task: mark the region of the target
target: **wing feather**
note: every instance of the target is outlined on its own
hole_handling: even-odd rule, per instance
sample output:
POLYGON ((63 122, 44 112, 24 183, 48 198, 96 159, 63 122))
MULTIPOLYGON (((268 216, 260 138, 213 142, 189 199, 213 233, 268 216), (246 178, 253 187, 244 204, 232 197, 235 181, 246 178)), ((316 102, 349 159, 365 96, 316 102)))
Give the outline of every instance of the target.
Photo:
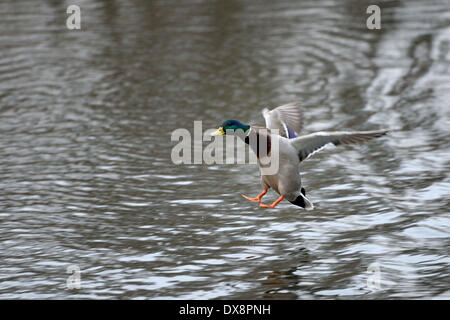
POLYGON ((298 153, 299 161, 301 162, 313 154, 319 151, 329 144, 332 144, 336 146, 340 145, 361 143, 384 135, 389 131, 386 130, 378 130, 374 131, 345 132, 319 132, 303 136, 290 140, 291 145, 295 147, 298 153))
POLYGON ((270 129, 278 129, 281 136, 288 138, 293 138, 297 136, 300 132, 303 126, 303 113, 301 108, 299 102, 292 102, 287 104, 280 106, 270 111, 269 109, 265 108, 262 112, 266 123, 266 127, 270 129))

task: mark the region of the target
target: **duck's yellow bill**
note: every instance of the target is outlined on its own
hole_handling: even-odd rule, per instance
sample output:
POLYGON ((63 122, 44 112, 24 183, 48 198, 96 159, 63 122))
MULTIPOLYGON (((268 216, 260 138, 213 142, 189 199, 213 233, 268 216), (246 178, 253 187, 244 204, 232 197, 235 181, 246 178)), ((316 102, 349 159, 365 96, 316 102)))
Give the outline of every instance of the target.
POLYGON ((224 135, 225 133, 222 127, 219 127, 215 132, 211 133, 211 136, 217 136, 224 135))

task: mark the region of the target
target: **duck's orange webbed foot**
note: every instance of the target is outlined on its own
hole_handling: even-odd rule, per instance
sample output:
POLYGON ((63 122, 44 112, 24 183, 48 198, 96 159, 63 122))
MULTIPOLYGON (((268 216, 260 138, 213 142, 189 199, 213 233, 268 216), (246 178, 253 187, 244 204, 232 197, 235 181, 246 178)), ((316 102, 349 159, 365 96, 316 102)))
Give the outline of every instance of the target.
POLYGON ((265 208, 275 208, 276 205, 284 199, 284 196, 280 196, 277 200, 270 205, 265 204, 261 202, 259 206, 265 208))
POLYGON ((264 189, 261 194, 259 194, 256 198, 252 198, 242 194, 241 195, 245 198, 250 201, 259 202, 261 202, 261 198, 267 193, 267 189, 264 189))

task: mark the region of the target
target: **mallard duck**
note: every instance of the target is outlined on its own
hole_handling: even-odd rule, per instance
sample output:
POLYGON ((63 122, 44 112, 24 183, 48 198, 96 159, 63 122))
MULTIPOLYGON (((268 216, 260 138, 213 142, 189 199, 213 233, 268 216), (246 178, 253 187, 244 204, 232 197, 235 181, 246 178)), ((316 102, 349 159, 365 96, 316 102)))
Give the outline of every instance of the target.
POLYGON ((227 120, 211 135, 235 134, 239 131, 244 133, 241 137, 252 149, 256 154, 261 175, 261 183, 263 190, 257 197, 251 197, 241 194, 245 199, 259 203, 259 207, 273 208, 284 199, 307 210, 313 209, 313 204, 306 196, 306 191, 302 184, 299 169, 299 164, 313 154, 330 144, 339 145, 360 143, 387 134, 387 130, 344 132, 320 132, 299 136, 303 122, 302 111, 298 102, 293 102, 278 107, 270 111, 266 108, 262 110, 265 121, 266 127, 251 126, 235 120, 227 120), (275 138, 278 143, 278 153, 279 165, 276 174, 264 174, 263 159, 271 155, 271 148, 275 138), (262 198, 271 187, 281 196, 270 205, 262 203, 262 198), (259 143, 250 143, 252 137, 256 137, 254 141, 267 141, 264 154, 259 143))

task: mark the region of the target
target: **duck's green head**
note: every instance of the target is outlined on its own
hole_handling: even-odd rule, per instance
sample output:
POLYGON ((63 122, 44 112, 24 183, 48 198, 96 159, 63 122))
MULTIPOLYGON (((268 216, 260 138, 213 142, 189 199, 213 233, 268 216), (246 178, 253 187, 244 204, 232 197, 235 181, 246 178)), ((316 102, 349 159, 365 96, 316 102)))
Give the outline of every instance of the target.
POLYGON ((238 130, 240 129, 244 131, 242 132, 245 132, 250 129, 249 125, 242 124, 242 123, 236 120, 227 120, 222 123, 222 124, 216 131, 211 134, 214 136, 225 135, 227 130, 238 130))

